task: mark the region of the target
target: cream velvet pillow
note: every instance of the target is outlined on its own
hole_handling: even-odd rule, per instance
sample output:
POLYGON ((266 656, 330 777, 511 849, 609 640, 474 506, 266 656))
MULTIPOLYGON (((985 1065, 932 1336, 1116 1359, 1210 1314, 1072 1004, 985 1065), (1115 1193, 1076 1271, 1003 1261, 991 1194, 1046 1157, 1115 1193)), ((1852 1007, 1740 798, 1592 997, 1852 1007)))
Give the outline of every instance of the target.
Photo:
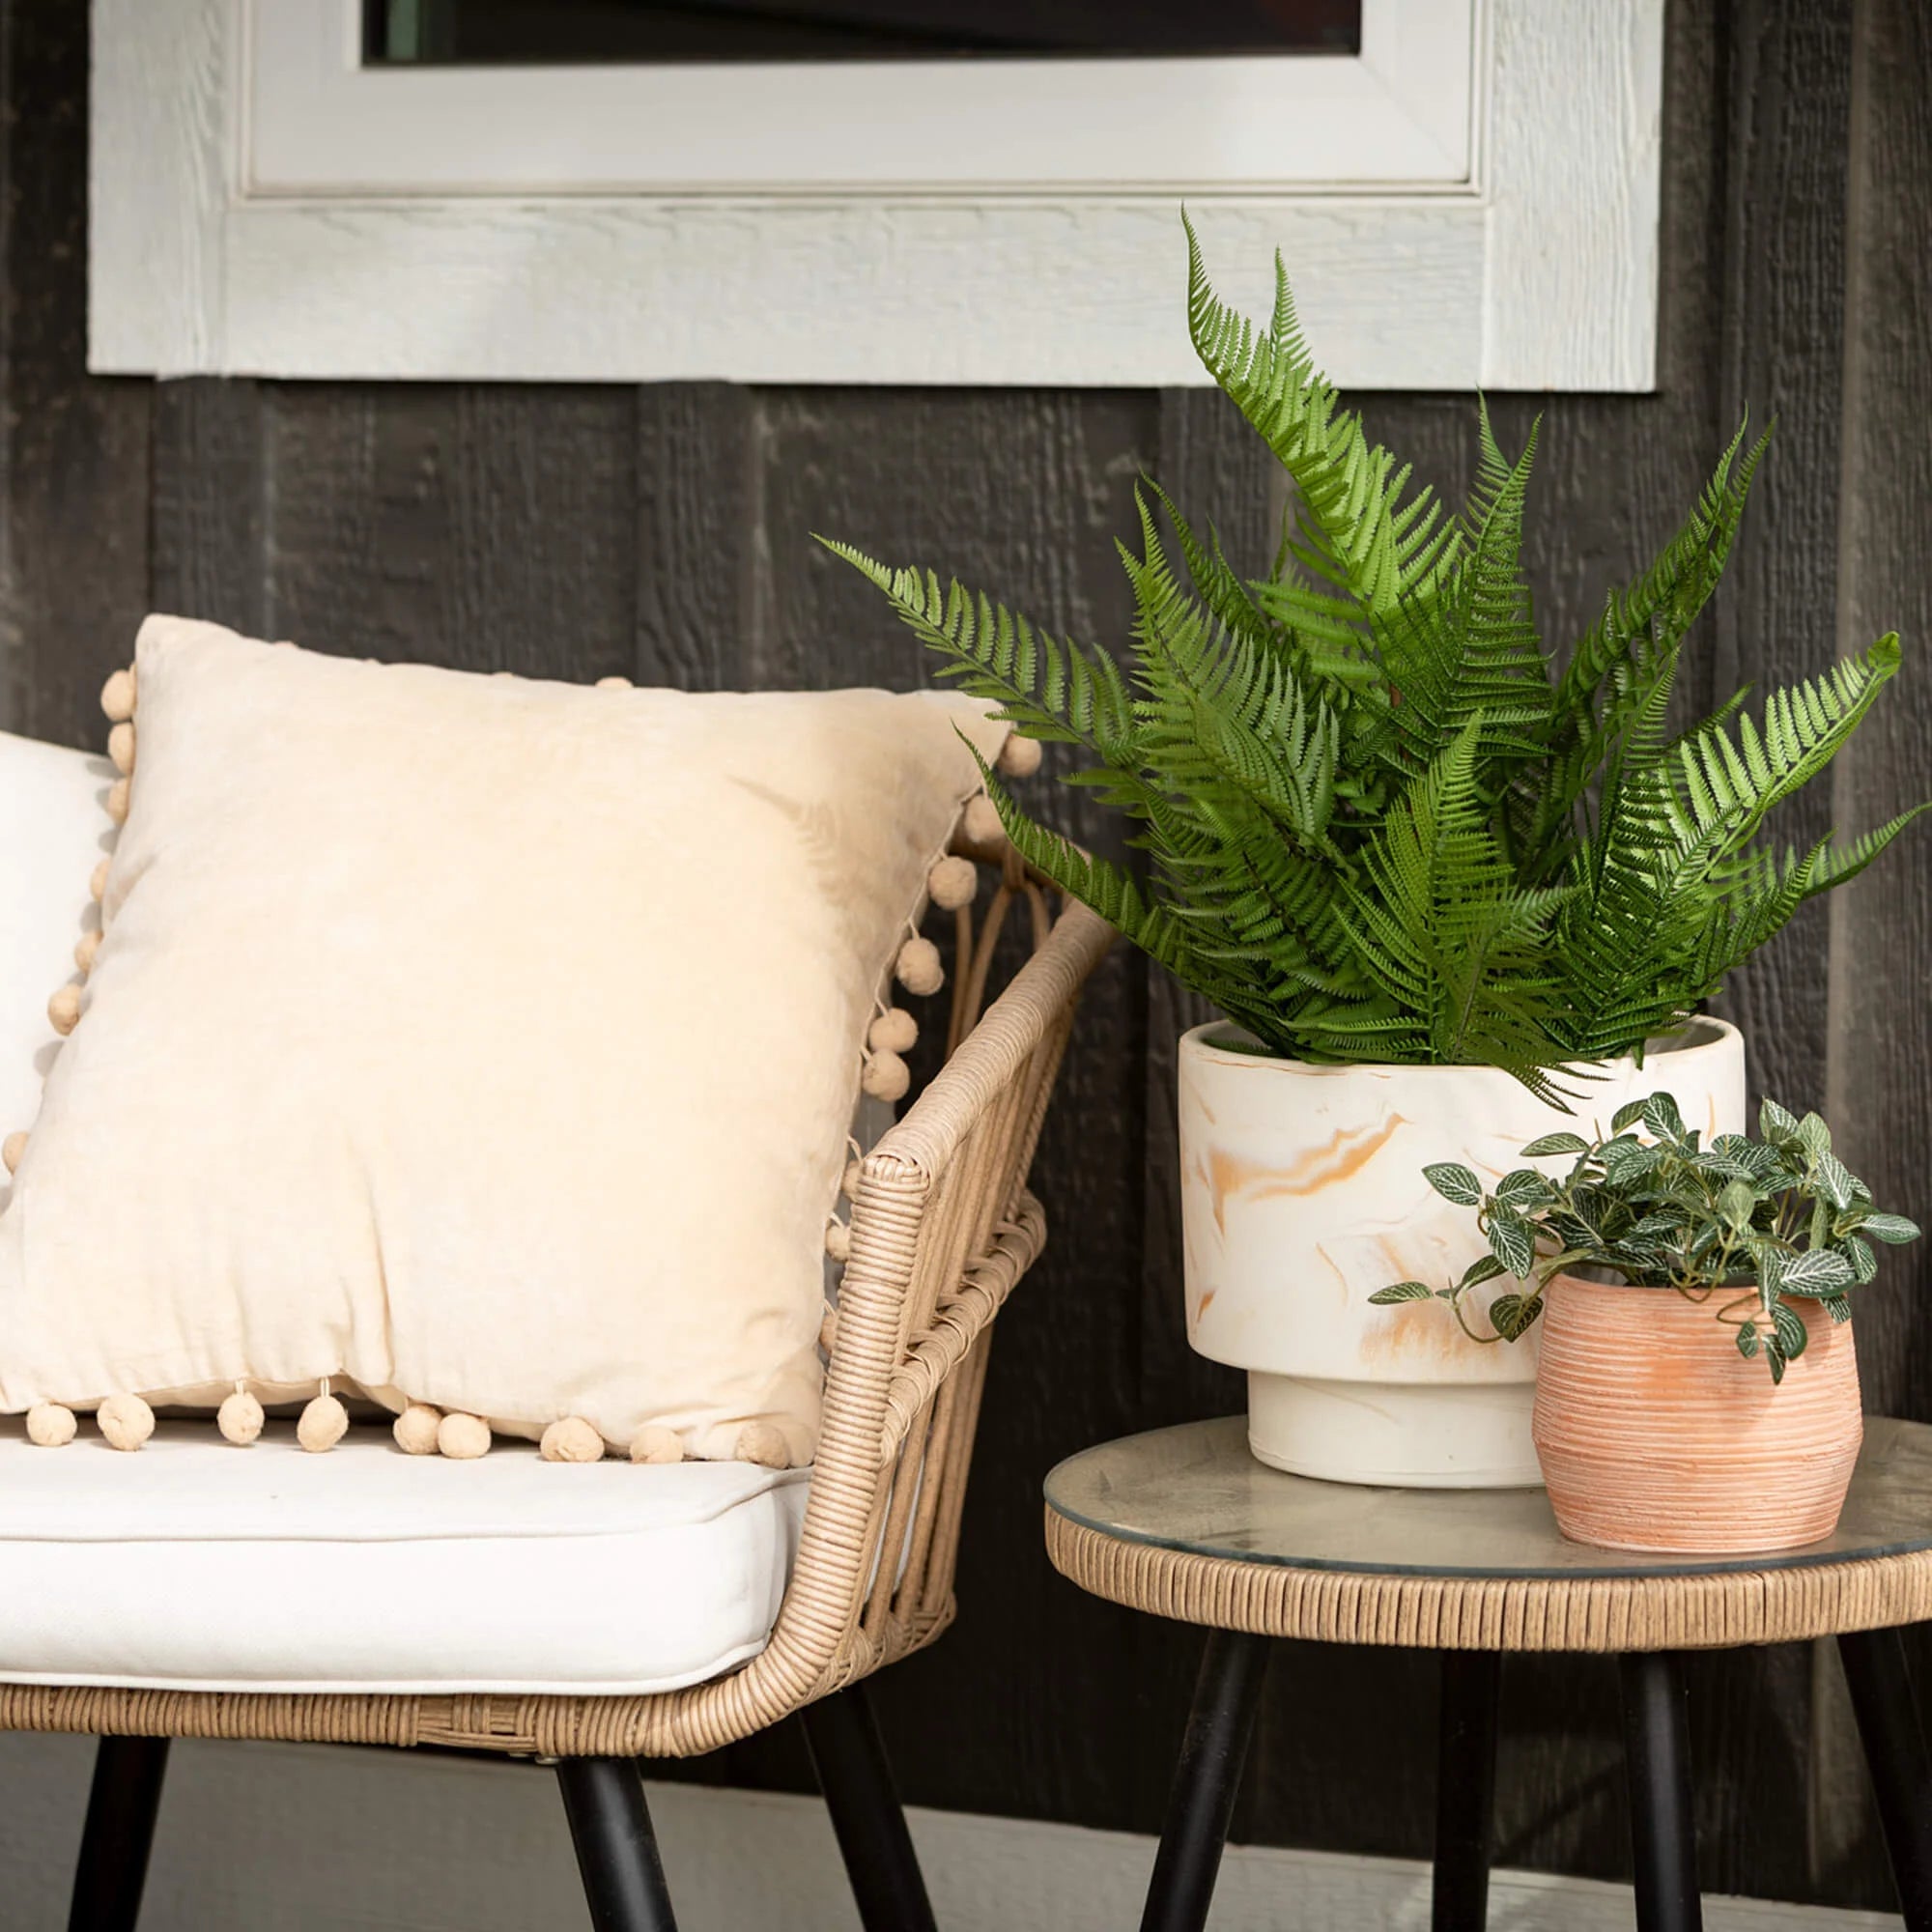
MULTIPOLYGON (((113 827, 101 808, 116 772, 99 756, 0 732, 0 1143, 31 1122, 60 1039, 46 1014, 48 992, 73 971, 77 944, 85 952, 98 920, 87 891, 90 874, 113 844, 113 827)), ((0 1174, 0 1208, 12 1191, 6 1176, 0 1174)))
MULTIPOLYGON (((963 803, 1007 735, 983 706, 954 694, 708 694, 592 688, 342 660, 152 616, 140 630, 132 720, 112 746, 131 783, 112 803, 127 819, 102 887, 103 933, 0 1225, 0 1406, 49 1441, 72 1432, 48 1406, 100 1407, 109 1440, 138 1442, 146 1413, 128 1397, 213 1406, 245 1440, 253 1402, 326 1394, 345 1378, 397 1410, 411 1404, 440 1409, 446 1453, 477 1453, 493 1427, 576 1456, 809 1458, 815 1439, 823 1255, 870 1023, 963 803)), ((412 1407, 397 1433, 414 1448, 434 1443, 439 1420, 412 1407)), ((304 1415, 304 1442, 334 1439, 327 1403, 304 1415)), ((109 715, 128 712, 129 679, 109 686, 109 715)))

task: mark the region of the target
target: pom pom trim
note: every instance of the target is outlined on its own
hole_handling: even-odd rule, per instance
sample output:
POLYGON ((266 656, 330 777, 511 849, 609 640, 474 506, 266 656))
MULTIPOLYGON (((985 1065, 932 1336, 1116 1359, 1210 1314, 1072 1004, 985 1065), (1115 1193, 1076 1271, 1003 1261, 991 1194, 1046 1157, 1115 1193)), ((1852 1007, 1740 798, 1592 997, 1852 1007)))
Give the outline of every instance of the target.
POLYGON ((945 983, 944 964, 934 942, 920 936, 905 940, 896 956, 895 974, 899 983, 916 996, 928 996, 941 990, 945 983))
POLYGON ((916 1044, 919 1037, 919 1028, 916 1018, 905 1009, 895 1007, 887 1009, 872 1020, 867 1033, 867 1045, 871 1050, 904 1054, 916 1044))
POLYGON ((73 1410, 59 1404, 37 1404, 27 1411, 25 1422, 26 1432, 31 1442, 39 1447, 61 1447, 71 1441, 77 1433, 78 1423, 73 1410))
POLYGON ((138 1451, 154 1433, 155 1416, 149 1404, 136 1394, 116 1394, 101 1402, 97 1410, 97 1424, 111 1448, 126 1452, 138 1451))
POLYGON ((216 1416, 217 1429, 224 1439, 239 1446, 251 1446, 261 1435, 266 1420, 263 1407, 258 1399, 238 1383, 236 1390, 222 1401, 216 1416))
POLYGON ((979 891, 979 870, 973 860, 957 855, 950 855, 936 863, 928 872, 927 889, 932 903, 944 910, 958 910, 972 903, 979 891))
POLYGON ((1016 729, 1010 731, 996 760, 996 768, 1004 776, 1015 779, 1029 778, 1039 770, 1043 753, 1039 741, 1025 736, 1016 729))
POLYGON ((1008 842, 998 810, 991 798, 982 793, 968 802, 961 820, 962 834, 970 843, 980 848, 997 850, 1008 842))

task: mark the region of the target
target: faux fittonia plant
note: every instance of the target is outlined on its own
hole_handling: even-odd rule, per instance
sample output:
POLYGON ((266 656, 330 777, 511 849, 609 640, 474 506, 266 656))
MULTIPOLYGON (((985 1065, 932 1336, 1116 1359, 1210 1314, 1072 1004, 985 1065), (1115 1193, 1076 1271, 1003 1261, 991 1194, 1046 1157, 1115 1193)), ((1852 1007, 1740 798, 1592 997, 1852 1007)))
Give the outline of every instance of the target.
POLYGON ((1760 1107, 1759 1139, 1724 1133, 1701 1147, 1699 1131, 1686 1128, 1672 1095, 1662 1094, 1627 1104, 1614 1115, 1610 1136, 1550 1133, 1521 1149, 1525 1158, 1576 1157, 1562 1178, 1529 1167, 1513 1170, 1487 1192, 1471 1169, 1455 1162, 1423 1170, 1434 1190, 1456 1205, 1474 1208, 1489 1247, 1450 1288, 1404 1281, 1370 1295, 1374 1303, 1442 1300, 1476 1341, 1516 1340, 1536 1321, 1550 1277, 1578 1267, 1608 1271, 1635 1287, 1674 1290, 1693 1301, 1709 1302, 1746 1358, 1763 1356, 1776 1382, 1805 1347, 1806 1330, 1792 1301, 1815 1299, 1838 1321, 1850 1318, 1849 1292, 1874 1278, 1875 1242, 1903 1244, 1920 1233, 1914 1221, 1875 1208, 1869 1191, 1833 1153, 1827 1123, 1814 1112, 1798 1119, 1770 1099, 1760 1107), (1469 1324, 1463 1303, 1472 1290, 1505 1275, 1521 1284, 1490 1301, 1488 1334, 1469 1324))
POLYGON ((1567 651, 1552 655, 1536 631, 1522 563, 1523 519, 1535 437, 1512 464, 1481 415, 1478 482, 1465 504, 1448 511, 1346 410, 1306 351, 1280 262, 1272 321, 1260 330, 1215 298, 1190 228, 1188 322, 1199 357, 1287 470, 1293 501, 1279 554, 1265 578, 1245 580, 1153 483, 1141 492, 1139 549, 1121 548, 1137 612, 1126 661, 1050 634, 982 594, 830 545, 874 582, 952 676, 1033 737, 1075 746, 1081 764, 1067 776, 1131 819, 1145 875, 1088 855, 1027 817, 990 772, 987 785, 1020 853, 1279 1054, 1315 1061, 1496 1065, 1554 1099, 1548 1069, 1631 1052, 1675 1026, 1804 901, 1861 871, 1915 814, 1910 811, 1848 842, 1780 852, 1760 835, 1769 812, 1822 771, 1899 666, 1895 636, 1768 698, 1755 722, 1738 695, 1685 730, 1666 722, 1684 639, 1719 580, 1764 444, 1734 440, 1680 531, 1567 651), (1178 567, 1158 533, 1156 504, 1173 527, 1178 567))

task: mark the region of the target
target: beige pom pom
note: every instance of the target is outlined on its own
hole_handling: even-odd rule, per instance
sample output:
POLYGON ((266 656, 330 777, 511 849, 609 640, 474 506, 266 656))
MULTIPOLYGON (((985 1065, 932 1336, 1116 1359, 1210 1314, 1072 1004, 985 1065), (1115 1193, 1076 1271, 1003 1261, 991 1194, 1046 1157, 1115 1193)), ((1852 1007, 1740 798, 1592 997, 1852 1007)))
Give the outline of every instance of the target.
POLYGON ((107 749, 109 758, 122 774, 132 773, 135 761, 135 727, 129 721, 114 724, 109 734, 107 749))
POLYGON ((16 1173, 27 1147, 29 1137, 25 1130, 17 1130, 6 1136, 4 1143, 0 1143, 0 1159, 10 1174, 16 1173))
POLYGON ((40 1447, 62 1447, 71 1441, 77 1431, 77 1420, 71 1408, 56 1404, 39 1404, 30 1408, 26 1416, 26 1429, 29 1440, 40 1447))
POLYGON ((736 1460, 781 1469, 790 1466, 790 1454, 782 1433, 773 1424, 766 1422, 752 1422, 741 1428, 736 1442, 736 1460))
POLYGON ((77 968, 84 973, 91 972, 102 939, 102 934, 98 928, 84 933, 76 943, 73 955, 77 968))
POLYGON ((418 1456, 436 1453, 439 1446, 439 1428, 442 1418, 440 1410, 427 1405, 411 1404, 398 1414, 392 1426, 393 1438, 403 1453, 418 1456))
POLYGON ((919 1037, 918 1023, 914 1016, 904 1009, 895 1007, 872 1020, 867 1035, 867 1044, 872 1050, 902 1054, 911 1050, 919 1037))
POLYGON ((474 1460, 488 1453, 493 1443, 489 1426, 479 1417, 462 1412, 450 1412, 443 1416, 438 1429, 438 1449, 443 1457, 458 1460, 474 1460))
POLYGON ((322 1453, 332 1449, 345 1434, 349 1425, 347 1410, 341 1402, 332 1395, 324 1393, 311 1400, 303 1409, 297 1425, 298 1441, 303 1450, 313 1453, 322 1453))
POLYGON ((838 1309, 828 1301, 823 1308, 818 1338, 820 1348, 829 1355, 836 1350, 838 1327, 838 1309))
POLYGON ((866 1062, 862 1076, 863 1091, 872 1098, 887 1102, 896 1101, 904 1096, 911 1085, 911 1074, 905 1061, 896 1054, 883 1051, 872 1054, 866 1062))
POLYGON ((596 680, 594 688, 600 690, 634 689, 631 678, 619 675, 611 675, 596 680))
POLYGON ((108 719, 117 724, 132 718, 136 700, 136 672, 131 668, 116 670, 107 678, 100 695, 101 708, 108 719))
POLYGON ((854 1159, 846 1164, 841 1179, 840 1192, 847 1200, 856 1201, 861 1183, 863 1173, 863 1166, 860 1160, 854 1159))
POLYGON ((846 1223, 835 1219, 828 1222, 824 1237, 824 1252, 834 1261, 841 1264, 849 1260, 851 1249, 850 1230, 846 1223))
POLYGON ((98 1408, 97 1419, 102 1435, 113 1449, 131 1452, 139 1449, 152 1435, 155 1427, 154 1413, 147 1402, 136 1395, 119 1394, 107 1398, 98 1408))
POLYGON ((676 1433, 662 1425, 646 1424, 638 1429, 631 1441, 629 1452, 631 1462, 640 1464, 668 1464, 684 1461, 683 1443, 676 1433))
POLYGON ((1007 777, 1017 779, 1031 777, 1038 770, 1042 759, 1042 747, 1038 741, 1022 735, 1015 730, 1009 733, 996 760, 998 770, 1007 777))
POLYGON ((225 1398, 218 1409, 216 1420, 219 1433, 226 1440, 239 1446, 250 1446, 260 1437, 266 1420, 263 1406, 257 1398, 245 1390, 238 1389, 225 1398))
POLYGON ((1005 842, 1006 836, 998 811, 991 799, 982 793, 970 800, 966 805, 962 820, 962 829, 968 842, 980 847, 998 847, 1005 842))
POLYGON ((57 989, 48 1002, 47 1017, 57 1033, 66 1036, 72 1032, 81 1014, 81 992, 78 986, 69 984, 57 989))
POLYGON ((935 905, 946 910, 957 910, 970 904, 977 895, 979 884, 978 867, 972 860, 959 856, 950 856, 937 861, 928 874, 927 886, 929 896, 935 905))
POLYGON ((105 809, 109 817, 117 826, 125 824, 128 813, 130 802, 130 786, 128 779, 123 778, 115 781, 110 787, 105 800, 105 809))
POLYGON ((897 954, 895 970, 898 981, 911 993, 921 996, 936 993, 945 983, 944 967, 937 948, 931 941, 922 937, 907 939, 897 954))
POLYGON ((104 898, 108 876, 110 861, 104 857, 97 865, 90 877, 90 895, 98 902, 104 898))
POLYGON ((558 1418, 546 1428, 540 1441, 540 1454, 543 1460, 555 1463, 587 1463, 602 1461, 606 1444, 597 1430, 582 1417, 558 1418))

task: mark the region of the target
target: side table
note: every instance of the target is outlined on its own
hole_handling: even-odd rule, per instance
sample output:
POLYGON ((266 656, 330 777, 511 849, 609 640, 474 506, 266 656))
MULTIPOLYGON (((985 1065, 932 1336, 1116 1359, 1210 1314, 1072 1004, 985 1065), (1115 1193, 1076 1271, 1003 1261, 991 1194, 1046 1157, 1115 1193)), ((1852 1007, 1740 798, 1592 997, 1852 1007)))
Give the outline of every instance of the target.
POLYGON ((1045 1482, 1047 1550, 1057 1569, 1083 1589, 1129 1607, 1208 1627, 1208 1642, 1142 1924, 1144 1932, 1198 1932, 1206 1921, 1272 1638, 1431 1648, 1442 1654, 1442 1687, 1433 1922, 1436 1932, 1474 1932, 1486 1916, 1499 1677, 1505 1652, 1590 1652, 1619 1657, 1638 1926, 1642 1932, 1692 1932, 1700 1923, 1683 1683, 1675 1652, 1837 1637, 1908 1929, 1932 1932, 1932 1766, 1912 1696, 1899 1627, 1932 1617, 1932 1427, 1870 1418, 1846 1508, 1833 1537, 1799 1549, 1734 1558, 1626 1555, 1563 1540, 1542 1491, 1412 1492, 1360 1488, 1286 1475, 1253 1460, 1237 1417, 1152 1432, 1094 1447, 1058 1465, 1045 1482))

